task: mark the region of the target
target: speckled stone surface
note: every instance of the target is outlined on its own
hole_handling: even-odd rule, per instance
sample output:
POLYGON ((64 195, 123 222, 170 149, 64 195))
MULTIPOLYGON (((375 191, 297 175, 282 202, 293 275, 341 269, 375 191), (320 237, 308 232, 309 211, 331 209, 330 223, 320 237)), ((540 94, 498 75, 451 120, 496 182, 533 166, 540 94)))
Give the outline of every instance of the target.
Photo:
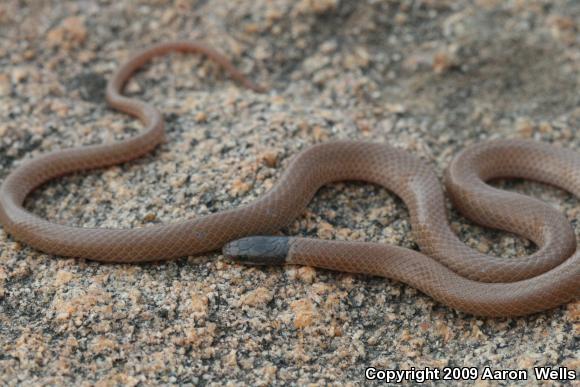
MULTIPOLYGON (((333 139, 361 139, 392 143, 425 159, 440 175, 453 156, 465 146, 490 138, 532 138, 580 151, 580 3, 573 0, 478 0, 470 1, 432 0, 348 1, 344 0, 162 1, 5 1, 0 2, 0 180, 22 161, 53 149, 113 140, 131 135, 142 127, 135 120, 108 108, 104 100, 105 81, 130 52, 156 42, 175 38, 200 39, 226 54, 251 78, 271 88, 264 96, 243 90, 224 76, 216 66, 196 56, 174 55, 156 60, 129 83, 127 94, 155 103, 164 113, 168 129, 167 143, 145 158, 105 170, 66 177, 43 186, 28 199, 27 208, 53 221, 88 227, 136 227, 194 217, 247 203, 270 188, 293 155, 310 145, 333 139)), ((579 370, 580 302, 522 319, 480 319, 448 309, 406 285, 387 280, 297 267, 252 268, 229 263, 218 253, 156 264, 106 265, 45 255, 10 238, 0 227, 0 385, 36 384, 113 385, 187 384, 363 384, 365 366, 387 369, 463 366, 529 370, 528 384, 538 384, 531 369, 539 365, 579 370)), ((282 233, 323 238, 377 241, 415 248, 407 211, 401 201, 383 189, 360 183, 343 183, 323 188, 305 212, 282 233)), ((472 247, 510 260, 531 253, 535 246, 515 236, 477 227, 449 208, 454 230, 472 247)), ((496 183, 502 187, 542 198, 566 214, 580 234, 580 201, 564 192, 535 183, 513 181, 496 183)), ((477 380, 476 385, 492 385, 496 382, 477 380)))

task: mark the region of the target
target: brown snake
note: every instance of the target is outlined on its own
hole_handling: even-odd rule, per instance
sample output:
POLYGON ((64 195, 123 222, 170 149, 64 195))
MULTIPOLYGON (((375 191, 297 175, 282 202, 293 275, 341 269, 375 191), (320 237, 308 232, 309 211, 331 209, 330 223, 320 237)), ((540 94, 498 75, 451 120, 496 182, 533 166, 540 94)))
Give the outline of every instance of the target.
POLYGON ((119 142, 60 150, 23 162, 5 180, 0 189, 0 220, 8 233, 38 249, 55 255, 79 257, 105 262, 138 262, 168 259, 212 251, 223 247, 224 254, 241 262, 257 264, 299 264, 335 270, 382 276, 405 282, 449 306, 476 315, 511 316, 528 314, 555 307, 579 297, 580 253, 576 251, 575 235, 567 219, 548 205, 536 199, 494 188, 484 183, 490 179, 519 177, 551 184, 580 196, 580 155, 572 151, 526 140, 507 140, 487 142, 466 149, 458 155, 447 170, 445 179, 447 190, 454 204, 465 215, 482 225, 515 233, 531 240, 538 246, 537 252, 525 258, 505 259, 484 255, 465 246, 452 231, 448 222, 443 191, 435 174, 428 165, 405 151, 377 143, 340 141, 313 146, 297 155, 274 187, 262 197, 247 205, 195 219, 134 229, 79 228, 52 223, 29 212, 23 207, 24 200, 34 189, 50 179, 76 171, 105 167, 139 157, 155 148, 164 138, 164 125, 160 111, 147 103, 121 96, 122 89, 133 73, 153 57, 172 51, 198 52, 218 63, 235 79, 256 92, 264 91, 245 77, 223 56, 200 44, 188 42, 170 42, 156 45, 134 55, 115 72, 107 87, 106 95, 110 106, 141 119, 146 129, 138 135, 119 142), (400 197, 408 207, 415 237, 422 252, 377 243, 332 241, 289 237, 246 237, 272 233, 286 225, 300 214, 321 186, 340 180, 361 180, 384 186, 400 197))

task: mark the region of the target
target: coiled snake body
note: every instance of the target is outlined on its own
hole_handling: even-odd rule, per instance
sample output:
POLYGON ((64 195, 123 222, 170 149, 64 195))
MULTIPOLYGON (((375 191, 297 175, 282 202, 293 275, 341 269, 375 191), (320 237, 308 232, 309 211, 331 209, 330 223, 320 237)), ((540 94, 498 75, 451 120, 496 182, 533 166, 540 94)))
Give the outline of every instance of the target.
POLYGON ((275 186, 266 194, 249 205, 213 214, 197 219, 133 229, 102 229, 80 228, 51 223, 27 211, 22 205, 26 196, 37 187, 50 179, 76 171, 103 167, 131 160, 152 150, 164 138, 164 126, 160 112, 147 103, 120 95, 124 85, 136 70, 153 57, 172 51, 198 52, 218 63, 235 79, 256 92, 264 91, 238 72, 228 60, 208 47, 193 42, 171 42, 157 45, 136 54, 117 70, 107 86, 107 99, 110 105, 141 120, 146 128, 141 134, 119 142, 60 150, 24 162, 7 177, 0 189, 0 221, 8 233, 38 249, 55 255, 79 257, 105 262, 138 262, 167 259, 212 251, 223 247, 224 254, 241 262, 259 264, 300 264, 335 270, 383 276, 407 283, 449 306, 476 315, 503 316, 524 315, 554 307, 578 298, 580 291, 580 259, 573 230, 564 216, 542 202, 519 194, 499 190, 484 183, 493 178, 520 177, 552 184, 580 197, 580 155, 572 151, 526 140, 507 140, 487 142, 465 149, 448 168, 445 179, 447 190, 453 202, 466 216, 483 225, 515 233, 531 240, 539 247, 537 252, 525 258, 505 259, 484 255, 469 248, 458 239, 448 224, 443 192, 436 175, 424 162, 404 151, 379 143, 339 141, 314 146, 297 155, 275 186), (341 180, 361 180, 381 185, 397 194, 409 208, 414 234, 422 252, 377 243, 332 241, 289 237, 247 237, 275 232, 300 214, 321 185, 341 180))

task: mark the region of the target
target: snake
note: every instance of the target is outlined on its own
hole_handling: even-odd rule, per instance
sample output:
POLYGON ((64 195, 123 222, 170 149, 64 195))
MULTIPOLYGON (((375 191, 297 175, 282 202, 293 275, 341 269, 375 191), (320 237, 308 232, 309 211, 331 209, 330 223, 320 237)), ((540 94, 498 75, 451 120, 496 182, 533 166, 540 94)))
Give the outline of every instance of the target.
POLYGON ((22 162, 6 177, 0 188, 0 223, 12 237, 48 254, 107 262, 131 263, 164 260, 222 250, 222 254, 235 262, 258 265, 303 265, 329 270, 385 277, 411 286, 453 309, 476 316, 509 317, 538 313, 578 299, 580 294, 580 253, 576 249, 575 232, 565 215, 538 199, 495 187, 488 182, 501 178, 522 178, 550 184, 580 197, 580 155, 570 149, 526 139, 505 139, 480 142, 466 147, 453 159, 443 176, 445 190, 433 168, 426 162, 405 150, 377 142, 342 140, 319 143, 305 149, 292 158, 276 183, 264 194, 248 204, 196 218, 126 229, 76 227, 50 222, 24 208, 24 201, 31 192, 51 179, 76 172, 111 166, 143 156, 165 140, 162 114, 151 104, 123 95, 124 86, 134 73, 154 57, 173 52, 192 52, 207 57, 247 89, 260 93, 267 89, 252 82, 223 55, 200 42, 174 41, 156 44, 134 54, 114 72, 106 87, 106 99, 110 106, 141 121, 145 129, 136 135, 119 141, 56 150, 22 162), (335 182, 353 180, 380 185, 398 196, 408 208, 416 250, 377 242, 332 240, 280 235, 278 231, 299 217, 320 187, 335 182), (535 252, 524 257, 506 258, 487 255, 466 245, 453 230, 448 218, 445 192, 455 207, 476 224, 513 233, 529 240, 537 246, 535 252))

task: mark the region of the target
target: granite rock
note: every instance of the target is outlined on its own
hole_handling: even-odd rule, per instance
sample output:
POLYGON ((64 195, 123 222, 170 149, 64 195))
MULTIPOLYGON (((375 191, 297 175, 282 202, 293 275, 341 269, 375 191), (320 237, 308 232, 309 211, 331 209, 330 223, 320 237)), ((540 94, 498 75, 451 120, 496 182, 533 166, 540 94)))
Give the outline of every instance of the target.
MULTIPOLYGON (((580 4, 572 0, 478 0, 467 2, 424 0, 357 1, 351 0, 260 0, 235 2, 227 0, 60 1, 27 2, 6 0, 0 4, 0 181, 22 161, 51 150, 124 138, 142 129, 137 121, 106 106, 103 89, 113 70, 132 52, 153 43, 176 38, 202 40, 230 57, 242 71, 271 90, 264 95, 246 91, 224 76, 217 66, 195 55, 173 55, 155 60, 128 83, 127 94, 153 103, 164 112, 168 141, 145 158, 107 169, 64 177, 40 187, 26 202, 31 211, 55 222, 87 227, 138 227, 195 217, 247 203, 266 192, 279 177, 292 156, 309 145, 335 139, 361 139, 389 143, 419 155, 441 175, 453 156, 470 144, 494 138, 531 138, 580 151, 580 4)), ((230 263, 218 253, 151 264, 110 265, 46 255, 12 239, 0 227, 0 385, 111 385, 364 384, 364 367, 399 369, 464 366, 530 370, 530 379, 515 384, 537 383, 531 371, 536 366, 579 368, 580 302, 539 314, 515 319, 480 319, 447 308, 406 285, 389 280, 297 267, 246 267, 230 263)), ((382 188, 360 183, 339 183, 323 188, 300 218, 280 232, 290 235, 384 242, 416 249, 407 210, 399 199, 382 188)), ((449 207, 453 228, 468 246, 510 260, 533 253, 535 245, 514 235, 480 228, 449 207)), ((567 215, 579 233, 580 207, 577 198, 556 189, 532 182, 504 181, 493 184, 544 199, 567 215)))

